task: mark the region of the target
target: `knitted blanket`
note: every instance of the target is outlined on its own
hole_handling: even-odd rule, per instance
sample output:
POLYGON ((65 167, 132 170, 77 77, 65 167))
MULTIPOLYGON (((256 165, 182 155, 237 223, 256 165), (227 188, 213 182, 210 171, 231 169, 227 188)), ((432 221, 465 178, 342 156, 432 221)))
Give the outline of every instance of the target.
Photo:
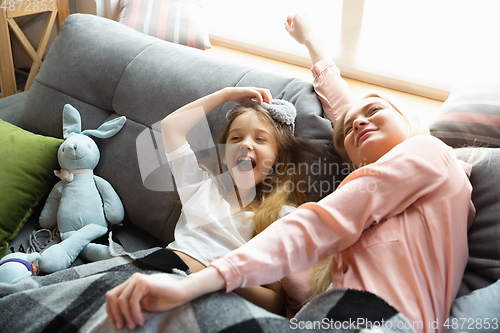
MULTIPOLYGON (((113 332, 117 331, 107 318, 105 307, 105 293, 109 290, 123 282, 135 272, 150 274, 165 272, 177 279, 185 278, 185 272, 176 268, 165 249, 156 248, 133 253, 132 257, 124 256, 74 267, 48 275, 27 278, 13 285, 0 283, 0 332, 113 332)), ((324 294, 314 299, 306 306, 290 321, 284 317, 272 314, 248 302, 234 293, 215 293, 204 296, 176 309, 162 313, 148 314, 145 325, 136 329, 137 332, 280 332, 316 332, 320 331, 339 332, 371 332, 414 332, 408 320, 380 298, 367 292, 339 289, 324 294)))

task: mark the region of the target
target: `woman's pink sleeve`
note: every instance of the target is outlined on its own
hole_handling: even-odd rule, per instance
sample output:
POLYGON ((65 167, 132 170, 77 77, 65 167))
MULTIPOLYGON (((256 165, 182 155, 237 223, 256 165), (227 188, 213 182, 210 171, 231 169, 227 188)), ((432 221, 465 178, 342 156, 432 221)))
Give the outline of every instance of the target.
POLYGON ((322 104, 324 115, 327 118, 331 121, 333 127, 340 116, 343 106, 353 103, 354 99, 346 83, 342 78, 339 70, 332 59, 325 59, 316 63, 311 69, 315 78, 313 84, 316 93, 322 104))
POLYGON ((430 193, 443 183, 448 176, 448 163, 454 155, 450 148, 437 139, 426 135, 422 135, 407 140, 394 148, 375 163, 359 169, 349 175, 341 184, 338 189, 317 203, 306 203, 290 214, 278 220, 243 246, 210 264, 221 273, 226 281, 226 292, 239 287, 247 287, 271 283, 295 272, 306 270, 328 256, 349 247, 357 241, 364 230, 373 224, 400 213, 424 195, 430 193))

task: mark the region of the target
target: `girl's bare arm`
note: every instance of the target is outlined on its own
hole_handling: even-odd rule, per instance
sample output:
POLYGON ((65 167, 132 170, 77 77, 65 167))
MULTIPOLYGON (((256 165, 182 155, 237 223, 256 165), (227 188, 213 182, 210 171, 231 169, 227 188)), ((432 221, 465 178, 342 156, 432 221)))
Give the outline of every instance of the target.
POLYGON ((167 153, 171 152, 182 146, 186 141, 186 135, 194 126, 211 112, 224 103, 229 101, 233 101, 239 103, 243 103, 252 100, 258 100, 260 104, 263 102, 270 103, 272 99, 269 90, 261 88, 250 88, 228 87, 201 98, 184 106, 170 114, 162 120, 161 125, 163 141, 165 149, 167 153))

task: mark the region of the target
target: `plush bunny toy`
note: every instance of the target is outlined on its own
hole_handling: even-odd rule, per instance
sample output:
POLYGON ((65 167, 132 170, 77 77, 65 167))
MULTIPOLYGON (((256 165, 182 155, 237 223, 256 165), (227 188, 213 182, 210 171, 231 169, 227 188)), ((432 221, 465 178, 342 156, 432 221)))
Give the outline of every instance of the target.
POLYGON ((42 252, 39 264, 40 270, 46 273, 50 273, 69 267, 79 255, 84 259, 94 261, 110 258, 108 246, 90 243, 95 239, 106 234, 108 229, 108 223, 117 224, 124 220, 124 209, 121 201, 114 189, 106 180, 93 174, 93 170, 99 162, 100 156, 99 150, 96 144, 88 135, 104 139, 111 137, 120 131, 126 121, 124 116, 109 121, 103 124, 96 130, 87 130, 81 131, 81 120, 79 112, 71 105, 65 104, 63 112, 63 136, 65 140, 59 148, 57 157, 62 170, 54 172, 61 180, 53 188, 45 204, 40 216, 39 221, 41 227, 51 229, 57 224, 62 241, 42 252))

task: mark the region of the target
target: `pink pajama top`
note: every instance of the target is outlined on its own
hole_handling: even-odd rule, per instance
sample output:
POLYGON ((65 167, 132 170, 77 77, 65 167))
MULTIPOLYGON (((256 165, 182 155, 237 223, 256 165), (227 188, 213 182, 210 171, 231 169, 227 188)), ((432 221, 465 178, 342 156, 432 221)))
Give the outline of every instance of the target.
POLYGON ((456 296, 468 257, 467 231, 476 215, 471 199, 471 185, 468 179, 471 169, 470 165, 457 160, 451 148, 433 136, 421 135, 406 140, 395 147, 376 162, 358 169, 348 175, 335 191, 317 203, 311 202, 301 206, 294 212, 278 220, 243 246, 210 264, 219 271, 226 281, 226 292, 242 287, 247 287, 271 283, 293 273, 306 270, 333 253, 332 287, 343 287, 369 291, 381 297, 408 318, 418 332, 445 332, 444 322, 448 317, 451 305, 456 296), (440 326, 434 330, 432 323, 438 319, 440 326))

